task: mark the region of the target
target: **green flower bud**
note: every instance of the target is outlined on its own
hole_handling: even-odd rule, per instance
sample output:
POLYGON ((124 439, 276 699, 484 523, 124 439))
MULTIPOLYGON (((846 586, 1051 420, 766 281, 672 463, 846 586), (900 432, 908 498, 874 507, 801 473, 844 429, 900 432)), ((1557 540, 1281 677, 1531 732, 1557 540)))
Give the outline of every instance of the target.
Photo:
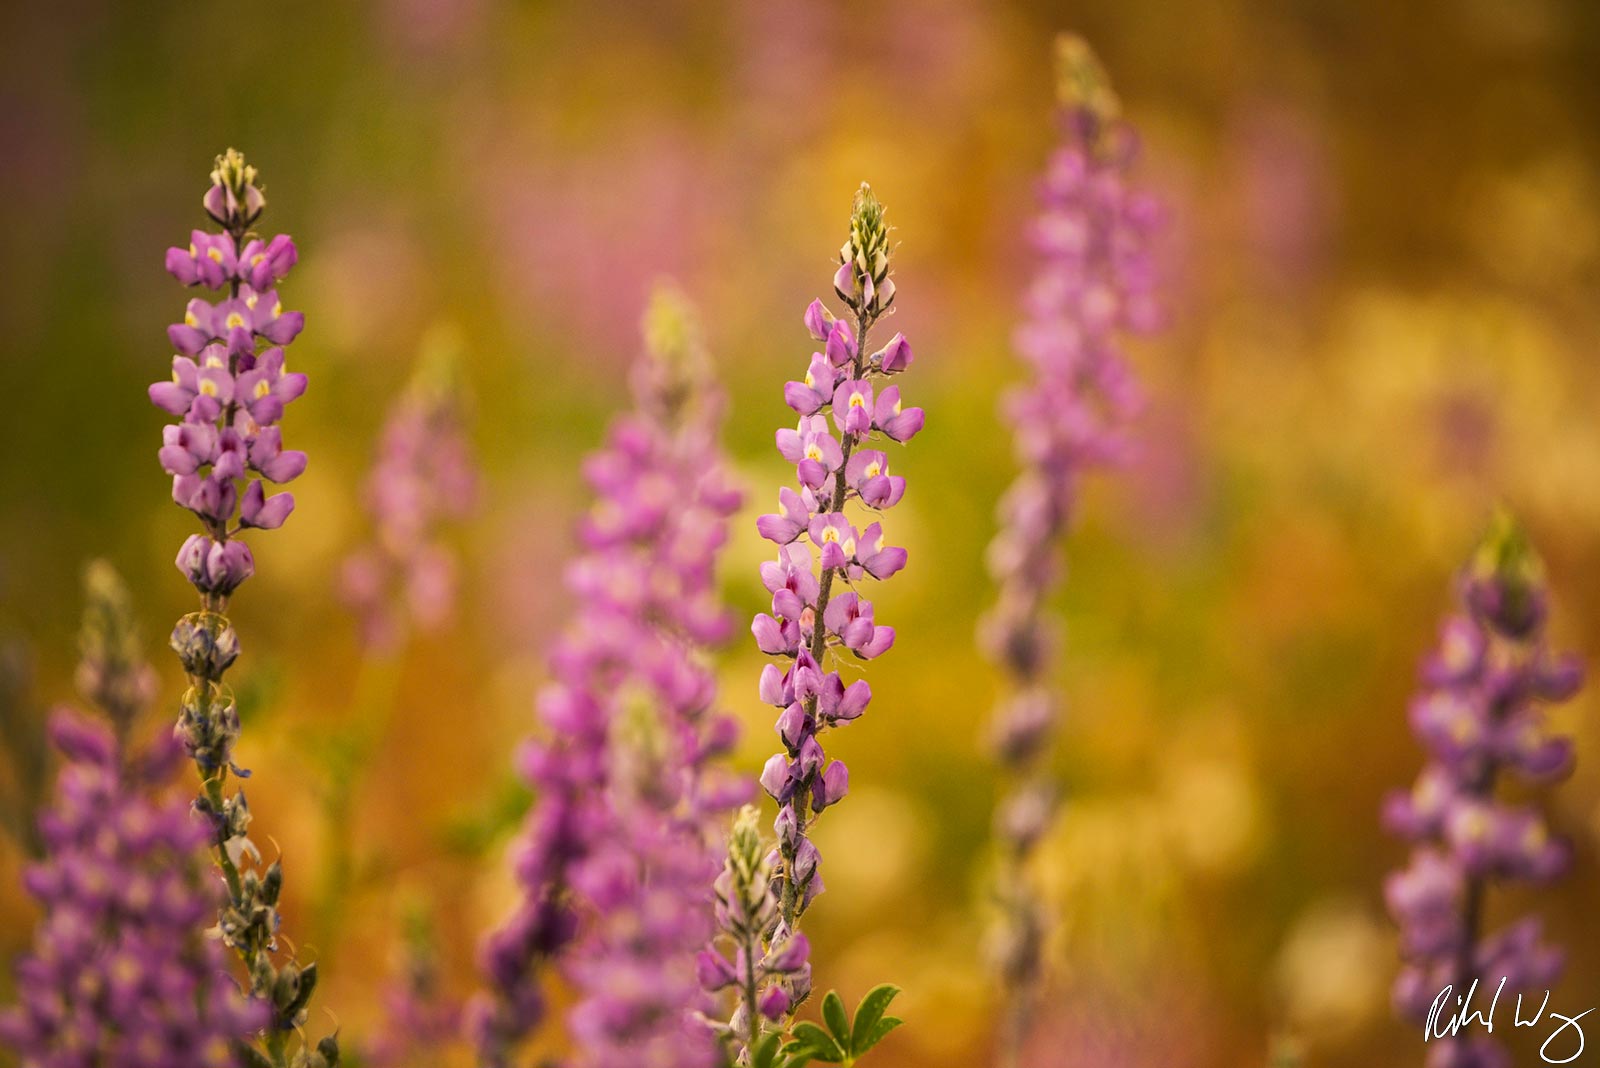
POLYGON ((1109 76, 1086 40, 1073 34, 1060 34, 1056 40, 1057 99, 1061 106, 1090 119, 1101 127, 1116 120, 1120 114, 1120 102, 1111 87, 1109 76))

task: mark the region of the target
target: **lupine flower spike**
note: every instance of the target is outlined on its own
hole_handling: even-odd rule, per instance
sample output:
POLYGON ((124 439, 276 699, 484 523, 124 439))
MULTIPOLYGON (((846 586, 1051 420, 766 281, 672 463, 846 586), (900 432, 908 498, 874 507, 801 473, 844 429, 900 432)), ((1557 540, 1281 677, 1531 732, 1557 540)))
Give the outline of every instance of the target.
POLYGON ((1041 261, 1026 298, 1027 317, 1014 342, 1033 376, 1006 396, 1002 415, 1013 430, 1020 473, 1000 502, 998 532, 988 552, 999 600, 980 625, 980 639, 1007 675, 1007 692, 993 716, 993 744, 1008 784, 996 812, 998 925, 993 933, 993 956, 1002 991, 1001 1063, 1014 1063, 1029 1026, 1038 985, 1044 921, 1028 868, 1031 854, 1050 824, 1057 794, 1044 760, 1059 712, 1050 685, 1050 649, 1057 643, 1045 607, 1061 582, 1060 543, 1074 519, 1079 483, 1087 472, 1121 457, 1128 422, 1139 404, 1139 390, 1122 352, 1123 335, 1146 331, 1156 324, 1150 242, 1160 214, 1154 201, 1127 184, 1137 147, 1099 63, 1082 40, 1064 35, 1058 42, 1060 121, 1064 142, 1051 157, 1041 190, 1042 208, 1028 235, 1041 261))
POLYGON ((240 1062, 243 1040, 266 1022, 267 1005, 246 998, 227 971, 222 947, 203 933, 218 897, 204 857, 211 830, 168 790, 184 760, 181 745, 166 732, 148 746, 129 744, 137 719, 154 698, 153 674, 140 653, 125 590, 108 564, 91 566, 78 681, 80 689, 104 714, 96 719, 63 707, 53 714, 48 731, 63 760, 53 806, 40 817, 47 855, 25 873, 25 885, 44 913, 31 952, 17 963, 18 1005, 0 1013, 0 1043, 15 1049, 24 1068, 100 1065, 154 1068, 180 1064, 197 1068, 230 1068, 240 1062))
MULTIPOLYGON (((1383 814, 1387 828, 1414 846, 1408 867, 1389 876, 1384 888, 1389 911, 1399 928, 1404 965, 1392 991, 1395 1010, 1405 1020, 1423 1026, 1436 1002, 1443 1020, 1453 1016, 1476 983, 1473 1005, 1481 1010, 1504 983, 1505 996, 1547 990, 1563 966, 1563 951, 1544 942, 1538 917, 1527 917, 1490 934, 1484 930, 1487 892, 1497 882, 1549 883, 1565 872, 1570 847, 1551 834, 1539 806, 1498 799, 1498 787, 1508 778, 1536 788, 1564 777, 1573 765, 1572 741, 1548 731, 1542 706, 1570 698, 1581 686, 1581 667, 1574 657, 1552 654, 1544 634, 1548 602, 1543 568, 1514 521, 1501 513, 1459 580, 1458 609, 1444 620, 1435 651, 1422 664, 1420 689, 1409 710, 1410 724, 1429 757, 1413 789, 1388 797, 1383 814)), ((1497 1040, 1485 1033, 1429 1039, 1428 1068, 1508 1068, 1511 1056, 1497 1040)))
MULTIPOLYGON (((164 430, 159 462, 173 479, 173 499, 197 517, 202 531, 189 537, 177 555, 177 567, 199 591, 201 608, 179 620, 170 639, 189 679, 176 729, 203 782, 195 807, 206 818, 228 896, 219 918, 221 938, 243 961, 250 994, 270 1007, 270 1019, 246 1063, 286 1068, 290 1034, 302 1028, 317 975, 315 963, 300 967, 279 934, 278 900, 283 874, 278 860, 260 869, 261 856, 247 834, 251 817, 243 792, 225 793, 227 775, 247 776, 233 761, 240 720, 223 675, 239 655, 239 641, 226 614, 230 596, 254 571, 253 556, 240 535, 246 530, 280 527, 295 507, 291 493, 266 494, 266 483, 287 483, 306 469, 306 454, 284 448, 279 422, 287 405, 305 392, 307 377, 286 369, 285 349, 303 327, 303 314, 283 309, 275 289, 298 259, 293 242, 283 234, 264 240, 253 232, 266 204, 254 169, 232 148, 218 159, 202 206, 221 233, 194 230, 188 247, 168 249, 166 267, 183 284, 226 293, 218 303, 194 298, 167 334, 175 349, 172 379, 149 387, 151 401, 178 419, 164 430)), ((296 1068, 323 1068, 337 1062, 337 1042, 331 1036, 295 1055, 296 1068)))
MULTIPOLYGON (((770 884, 778 906, 770 924, 760 924, 760 954, 750 940, 750 921, 719 885, 722 913, 742 926, 722 929, 734 959, 714 948, 702 957, 702 973, 714 984, 724 977, 743 993, 733 1018, 723 1029, 745 1061, 755 1057, 767 1021, 780 1033, 812 989, 811 967, 800 918, 824 887, 810 828, 821 813, 844 798, 850 783, 845 763, 827 758, 820 739, 828 729, 859 719, 872 699, 866 680, 845 683, 835 661, 846 654, 857 660, 872 660, 892 647, 896 630, 878 622, 863 581, 889 579, 906 564, 906 550, 887 545, 879 514, 898 504, 906 490, 904 477, 893 474, 889 446, 909 441, 923 427, 923 409, 904 406, 895 378, 914 362, 910 343, 898 332, 875 351, 868 348, 871 329, 891 310, 897 293, 890 269, 892 247, 884 207, 865 183, 854 197, 848 237, 841 250, 833 288, 850 314, 838 319, 817 299, 802 318, 818 347, 808 359, 804 379, 787 383, 783 398, 799 417, 795 428, 776 432, 778 453, 795 465, 797 486, 779 492, 779 511, 758 518, 757 532, 777 546, 776 559, 761 566, 761 578, 771 597, 771 612, 756 615, 751 630, 759 650, 787 663, 765 666, 757 689, 762 700, 780 710, 775 727, 783 748, 768 759, 759 781, 778 806, 774 827, 778 844, 770 874, 738 875, 750 866, 730 853, 728 879, 758 878, 770 884), (862 511, 873 520, 862 529, 853 517, 862 511)), ((798 1052, 815 1024, 799 1024, 789 1045, 798 1052)))
POLYGON ((363 649, 343 723, 326 731, 318 754, 325 766, 322 813, 326 831, 316 907, 317 928, 325 945, 342 927, 358 863, 354 809, 366 769, 392 715, 400 683, 400 652, 410 634, 436 631, 451 619, 456 600, 458 561, 448 537, 451 527, 469 516, 478 498, 478 471, 468 439, 469 396, 460 369, 462 342, 455 330, 441 325, 426 334, 414 372, 387 415, 361 496, 372 525, 360 545, 343 561, 339 593, 359 624, 363 649))
POLYGON ((443 1050, 459 1033, 459 1005, 443 991, 434 934, 428 912, 419 906, 411 909, 405 919, 405 935, 399 967, 382 992, 384 1025, 366 1048, 363 1063, 370 1068, 420 1068, 437 1064, 443 1050))
POLYGON ((710 764, 735 741, 732 720, 714 711, 715 686, 701 652, 726 638, 732 625, 714 593, 714 564, 740 497, 730 486, 716 438, 721 396, 680 298, 659 296, 647 321, 647 355, 634 374, 635 411, 614 423, 606 443, 584 466, 597 500, 580 529, 583 552, 567 570, 566 582, 577 603, 577 617, 550 657, 554 681, 538 701, 546 736, 524 748, 519 767, 538 795, 512 859, 523 894, 516 912, 482 947, 482 965, 491 986, 470 1009, 469 1025, 483 1065, 502 1066, 546 1014, 540 986, 545 966, 559 960, 579 998, 567 1021, 584 1063, 598 1066, 711 1065, 719 1050, 697 1016, 710 1005, 696 980, 694 953, 711 934, 710 886, 719 862, 710 842, 741 789, 719 780, 710 764))
POLYGON ((477 498, 477 472, 466 434, 466 398, 458 366, 460 342, 443 327, 430 335, 409 385, 393 407, 381 432, 378 454, 363 491, 373 526, 371 541, 348 557, 341 574, 341 593, 361 621, 366 646, 377 652, 390 652, 398 645, 409 625, 422 630, 433 629, 448 619, 455 601, 456 560, 439 536, 445 527, 468 516, 477 498))

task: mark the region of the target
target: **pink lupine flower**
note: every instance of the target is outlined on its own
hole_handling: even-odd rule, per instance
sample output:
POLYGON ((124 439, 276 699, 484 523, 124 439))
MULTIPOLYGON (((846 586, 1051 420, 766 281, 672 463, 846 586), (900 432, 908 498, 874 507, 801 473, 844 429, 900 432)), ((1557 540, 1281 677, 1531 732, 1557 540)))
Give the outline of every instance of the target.
POLYGON ((469 1008, 469 1024, 482 1064, 509 1065, 518 1046, 547 1016, 540 990, 541 972, 558 963, 579 996, 567 1019, 582 1064, 611 1068, 660 1065, 710 1068, 719 1063, 716 1041, 699 1014, 710 1007, 699 980, 719 981, 694 954, 711 937, 713 916, 707 890, 717 870, 712 831, 746 789, 720 780, 712 764, 735 741, 733 722, 715 711, 715 684, 699 653, 728 635, 728 619, 714 595, 713 566, 740 495, 729 487, 716 434, 720 394, 681 303, 663 295, 652 312, 649 351, 634 372, 635 411, 614 422, 605 445, 584 467, 598 500, 580 529, 584 552, 567 571, 567 583, 577 602, 576 618, 551 655, 552 683, 538 703, 546 735, 526 748, 519 764, 538 795, 513 858, 523 895, 514 915, 485 941, 481 957, 489 986, 469 1008))
MULTIPOLYGON (((1085 474, 1117 456, 1138 398, 1122 353, 1123 338, 1155 325, 1151 240, 1160 216, 1149 197, 1129 187, 1128 176, 1136 157, 1136 140, 1122 121, 1103 69, 1081 39, 1064 37, 1058 41, 1060 123, 1064 142, 1051 157, 1041 189, 1041 207, 1029 234, 1039 261, 1015 344, 1033 377, 1007 397, 1004 408, 1022 470, 999 504, 1000 529, 989 550, 990 569, 998 588, 997 603, 981 623, 980 636, 1008 677, 1009 693, 994 713, 996 753, 1012 784, 998 806, 995 825, 1000 857, 996 891, 1002 910, 993 945, 1006 1014, 999 1035, 1003 1059, 1014 1060, 1027 1038, 1037 986, 1043 923, 1042 907, 1025 871, 1030 850, 1048 826, 1056 791, 1041 761, 1055 726, 1055 698, 1049 690, 1045 604, 1060 580, 1059 545, 1073 520, 1079 484, 1085 474)), ((921 413, 902 409, 892 387, 879 396, 875 420, 891 438, 921 423, 921 413)))
POLYGON ((757 689, 763 701, 780 709, 776 726, 783 749, 766 760, 759 783, 780 807, 774 823, 779 845, 771 862, 753 859, 758 848, 751 815, 737 827, 718 894, 721 944, 701 970, 717 986, 730 970, 738 978, 739 1004, 719 1032, 748 1055, 768 1021, 785 1021, 810 992, 811 973, 799 920, 823 887, 818 850, 808 835, 813 821, 847 794, 850 774, 843 762, 826 757, 820 734, 862 716, 872 695, 864 681, 845 686, 829 655, 847 651, 865 660, 887 652, 895 640, 894 628, 876 625, 873 603, 856 589, 836 590, 836 584, 888 577, 905 565, 904 550, 884 546, 881 523, 859 532, 844 511, 849 503, 880 511, 900 502, 906 480, 889 474, 885 450, 865 447, 876 430, 892 441, 907 441, 922 425, 921 409, 901 409, 897 387, 878 388, 874 380, 910 365, 910 347, 900 335, 870 358, 862 355, 870 330, 889 310, 895 291, 889 276, 889 231, 882 206, 865 184, 854 200, 849 238, 842 249, 834 287, 854 318, 854 329, 815 300, 803 314, 803 325, 824 350, 811 356, 805 379, 785 386, 785 401, 802 415, 796 428, 777 431, 779 455, 795 465, 799 488, 779 491, 779 511, 757 519, 760 536, 778 546, 777 558, 761 566, 762 583, 772 595, 771 613, 757 613, 750 629, 761 652, 793 661, 786 669, 772 663, 763 668, 757 689), (775 908, 762 903, 764 922, 751 925, 752 897, 766 898, 770 882, 775 908))
MULTIPOLYGON (((152 403, 180 420, 164 429, 157 460, 172 479, 172 499, 196 515, 202 530, 187 537, 174 563, 200 594, 200 610, 180 618, 169 640, 188 678, 175 733, 199 771, 203 790, 195 802, 227 891, 216 922, 222 944, 236 952, 246 968, 249 997, 263 1018, 248 1057, 256 1064, 275 1049, 282 1064, 287 1034, 304 1031, 317 965, 300 966, 281 933, 277 903, 283 871, 276 862, 260 870, 260 854, 248 836, 251 815, 242 792, 225 795, 227 774, 248 775, 233 761, 240 717, 223 677, 239 654, 239 641, 226 614, 230 597, 255 571, 254 557, 240 535, 245 529, 272 530, 285 523, 296 505, 291 493, 267 494, 265 482, 284 483, 304 472, 306 455, 283 447, 279 422, 287 405, 305 392, 307 377, 285 369, 285 347, 304 326, 302 313, 283 310, 275 288, 298 258, 291 240, 282 234, 264 242, 251 232, 266 205, 252 168, 232 149, 218 158, 203 205, 222 233, 194 232, 188 249, 168 249, 166 267, 180 283, 228 291, 219 303, 191 299, 182 321, 167 330, 174 349, 172 380, 148 387, 152 403)), ((330 1036, 301 1050, 298 1059, 337 1059, 337 1040, 330 1036)))
POLYGON ((466 434, 465 395, 455 368, 453 349, 443 343, 427 350, 406 390, 391 409, 380 435, 377 454, 362 493, 373 526, 370 536, 343 564, 340 587, 343 598, 360 620, 362 637, 370 649, 391 653, 409 629, 432 630, 449 619, 455 604, 456 560, 442 536, 451 524, 463 520, 476 507, 478 475, 466 434))

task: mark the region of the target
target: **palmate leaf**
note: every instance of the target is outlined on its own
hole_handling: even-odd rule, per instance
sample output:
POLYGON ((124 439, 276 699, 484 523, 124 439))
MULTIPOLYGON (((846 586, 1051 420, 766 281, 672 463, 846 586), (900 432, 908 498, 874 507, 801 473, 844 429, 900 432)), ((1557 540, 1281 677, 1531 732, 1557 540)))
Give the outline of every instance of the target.
POLYGON ((822 1000, 822 1014, 826 1029, 813 1021, 801 1021, 792 1027, 790 1040, 781 1048, 781 1062, 768 1065, 760 1061, 753 1061, 753 1068, 803 1068, 809 1059, 850 1068, 869 1050, 903 1022, 899 1018, 883 1015, 901 989, 891 984, 881 984, 868 991, 857 1006, 853 1022, 837 992, 830 991, 822 1000))
POLYGON ((900 992, 900 988, 888 983, 878 985, 864 995, 857 1007, 849 1043, 851 1054, 858 1056, 867 1051, 901 1022, 897 1019, 889 1018, 893 1022, 880 1029, 880 1024, 886 1023, 884 1013, 891 1002, 900 992))

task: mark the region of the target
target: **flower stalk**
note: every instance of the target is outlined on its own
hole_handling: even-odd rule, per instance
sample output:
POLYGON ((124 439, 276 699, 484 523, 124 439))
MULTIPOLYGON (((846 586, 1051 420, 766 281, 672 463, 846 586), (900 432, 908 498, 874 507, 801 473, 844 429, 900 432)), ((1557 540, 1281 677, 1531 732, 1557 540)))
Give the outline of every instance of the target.
MULTIPOLYGON (((304 393, 308 378, 285 367, 285 349, 303 329, 303 314, 283 309, 275 288, 298 260, 295 245, 285 234, 263 240, 253 231, 266 205, 256 170, 231 148, 218 159, 202 206, 220 232, 194 230, 188 247, 167 250, 166 269, 183 284, 227 293, 217 304, 199 298, 189 301, 183 320, 167 329, 175 354, 171 380, 150 386, 150 400, 179 420, 165 428, 158 460, 173 480, 173 500, 194 514, 202 529, 185 542, 175 562, 200 595, 200 609, 179 620, 169 641, 189 678, 175 730, 198 770, 202 786, 194 806, 211 828, 215 859, 228 893, 217 924, 223 941, 242 961, 250 996, 270 1008, 270 1018, 246 1059, 248 1064, 289 1068, 289 1037, 302 1028, 317 979, 317 964, 300 965, 279 938, 282 862, 266 865, 248 835, 251 816, 243 791, 227 792, 227 776, 248 777, 233 760, 239 732, 238 710, 223 676, 239 656, 239 640, 226 614, 231 596, 254 572, 254 560, 242 532, 278 528, 295 508, 292 493, 266 494, 266 484, 290 482, 306 469, 305 453, 284 448, 279 422, 287 405, 304 393)), ((297 1068, 325 1068, 338 1062, 337 1042, 331 1035, 313 1046, 306 1039, 292 1061, 297 1068)))
MULTIPOLYGON (((756 529, 779 548, 776 560, 761 565, 761 578, 771 596, 771 612, 756 615, 750 628, 760 651, 790 662, 786 669, 770 663, 763 670, 758 690, 762 701, 781 709, 776 728, 784 748, 767 760, 759 781, 776 803, 777 862, 772 878, 779 913, 763 937, 761 964, 739 934, 728 932, 740 959, 727 965, 747 989, 758 971, 763 978, 756 1005, 765 1019, 785 1025, 812 990, 808 947, 799 925, 806 910, 823 888, 818 851, 809 834, 817 818, 848 792, 849 772, 843 761, 828 759, 819 740, 826 730, 859 719, 872 699, 869 684, 861 679, 846 686, 833 660, 846 653, 865 661, 886 653, 895 641, 895 628, 877 624, 873 605, 857 587, 867 578, 886 580, 905 567, 906 550, 885 545, 881 521, 859 530, 846 513, 847 504, 875 516, 900 503, 906 479, 890 473, 890 457, 878 444, 908 442, 924 425, 923 409, 903 407, 898 386, 887 382, 913 363, 911 345, 898 333, 875 352, 867 348, 872 329, 893 308, 896 287, 891 275, 890 230, 883 205, 865 183, 856 194, 833 283, 849 317, 837 318, 817 299, 802 318, 820 350, 812 353, 803 379, 786 383, 783 399, 799 416, 797 427, 776 432, 777 451, 795 466, 798 488, 779 491, 780 512, 759 517, 756 529)), ((736 1018, 731 1028, 747 1059, 758 1028, 736 1018)))
POLYGON ((241 1061, 247 1036, 266 1023, 267 1005, 245 997, 225 972, 223 950, 202 931, 216 904, 216 883, 204 874, 210 830, 169 789, 184 759, 183 749, 169 734, 143 745, 130 741, 154 695, 154 674, 143 659, 125 588, 110 566, 98 561, 86 573, 88 600, 80 642, 79 689, 102 713, 94 718, 65 707, 55 711, 48 726, 51 739, 63 759, 53 803, 39 819, 46 855, 26 871, 23 882, 44 913, 32 950, 17 965, 19 1004, 0 1013, 0 1041, 16 1050, 24 1065, 117 1065, 182 1064, 205 1068, 232 1068, 241 1061))
MULTIPOLYGON (((1500 883, 1549 884, 1567 870, 1570 845, 1552 834, 1538 805, 1518 805, 1497 796, 1502 779, 1515 778, 1534 787, 1550 785, 1571 772, 1575 752, 1571 739, 1551 733, 1544 721, 1545 705, 1570 699, 1581 686, 1582 668, 1574 656, 1552 654, 1545 633, 1549 597, 1542 566, 1512 517, 1501 512, 1459 579, 1457 610, 1444 620, 1436 649, 1422 665, 1421 687, 1408 712, 1411 726, 1429 758, 1413 789, 1390 795, 1383 810, 1386 828, 1414 846, 1408 867, 1389 876, 1384 888, 1389 912, 1399 928, 1404 965, 1392 989, 1395 1009, 1402 1018, 1423 1025, 1438 997, 1452 1010, 1476 983, 1480 997, 1491 997, 1502 982, 1509 993, 1546 991, 1563 968, 1563 950, 1545 943, 1538 917, 1527 917, 1491 934, 1483 931, 1488 890, 1500 883)), ((1493 1037, 1483 1034, 1430 1040, 1429 1068, 1501 1068, 1511 1063, 1508 1051, 1493 1037)))
POLYGON ((540 981, 551 964, 560 963, 579 997, 567 1021, 584 1063, 600 1066, 716 1064, 717 1046, 697 1014, 708 1007, 694 975, 694 951, 710 937, 712 917, 707 887, 716 873, 713 832, 744 787, 720 781, 712 765, 734 743, 734 721, 715 710, 715 684, 703 654, 729 634, 730 622, 715 593, 714 564, 741 496, 731 488, 716 437, 722 398, 683 299, 662 293, 646 319, 646 355, 633 370, 634 411, 614 422, 604 446, 583 467, 597 500, 579 530, 583 551, 567 570, 565 582, 577 601, 576 619, 551 654, 552 681, 537 706, 546 735, 525 748, 518 763, 537 795, 512 861, 524 892, 516 913, 485 941, 481 958, 490 986, 473 1004, 469 1023, 482 1065, 499 1067, 547 1016, 540 981))
POLYGON ((1006 676, 1005 694, 992 716, 992 746, 1005 777, 993 828, 998 852, 994 891, 1000 914, 991 945, 1003 1003, 998 1051, 1000 1064, 1014 1065, 1029 1031, 1038 995, 1046 921, 1030 867, 1037 845, 1052 823, 1059 790, 1047 764, 1059 713, 1051 682, 1051 649, 1057 641, 1047 604, 1062 583, 1061 545, 1075 518, 1081 481, 1091 471, 1119 461, 1127 450, 1126 431, 1140 404, 1139 388, 1122 352, 1124 336, 1151 331, 1158 323, 1151 244, 1161 216, 1156 202, 1127 182, 1138 149, 1102 67, 1083 40, 1065 35, 1057 43, 1059 116, 1065 142, 1052 154, 1041 190, 1041 209, 1028 234, 1040 262, 1026 299, 1027 317, 1014 343, 1032 373, 1029 381, 1006 394, 1001 415, 1011 427, 1021 471, 999 503, 999 531, 989 549, 988 565, 997 587, 997 602, 981 623, 979 637, 1006 676))

